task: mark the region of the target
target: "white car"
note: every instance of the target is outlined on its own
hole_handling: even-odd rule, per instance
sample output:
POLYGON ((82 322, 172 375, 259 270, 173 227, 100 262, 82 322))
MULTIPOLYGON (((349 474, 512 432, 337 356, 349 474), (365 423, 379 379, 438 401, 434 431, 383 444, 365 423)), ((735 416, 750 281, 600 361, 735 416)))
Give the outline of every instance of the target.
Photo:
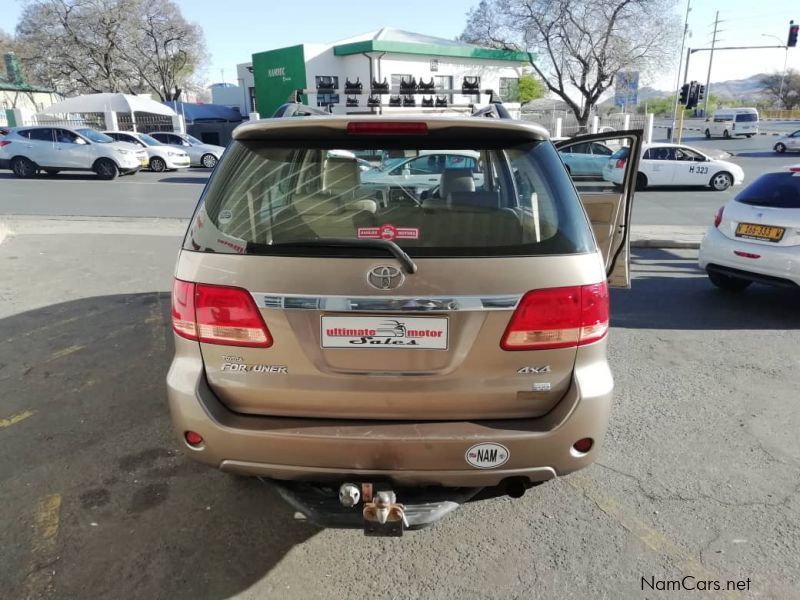
MULTIPOLYGON (((706 186, 718 191, 727 190, 730 186, 742 184, 744 178, 744 172, 740 166, 728 161, 714 159, 697 149, 682 145, 665 143, 661 144, 644 144, 636 180, 636 185, 638 190, 651 186, 706 186)), ((613 154, 603 169, 603 179, 621 185, 623 180, 624 168, 629 152, 629 148, 622 148, 613 154)))
POLYGON ((184 151, 167 145, 146 134, 134 132, 114 131, 104 131, 105 134, 119 142, 124 142, 132 144, 147 152, 148 162, 146 167, 155 172, 187 168, 191 165, 189 155, 184 151))
POLYGON ((781 137, 777 140, 773 147, 775 152, 782 153, 789 151, 800 151, 800 130, 781 137))
POLYGON ((699 253, 699 266, 706 271, 711 282, 719 288, 739 292, 754 282, 791 287, 800 286, 800 164, 785 171, 763 174, 717 212, 713 227, 708 230, 702 242, 699 253))
POLYGON ((189 155, 191 166, 196 166, 210 168, 214 168, 225 149, 224 147, 207 144, 188 134, 176 132, 152 132, 150 136, 164 144, 178 148, 184 151, 189 155))
POLYGON ((391 158, 386 159, 383 166, 361 173, 361 183, 366 186, 394 186, 424 191, 435 187, 440 184, 442 174, 445 170, 462 169, 467 169, 472 172, 476 187, 483 185, 483 176, 481 172, 478 153, 467 150, 461 151, 423 151, 416 156, 391 158))
POLYGON ((0 143, 0 168, 11 169, 17 177, 24 178, 31 177, 42 171, 49 175, 54 175, 63 170, 72 171, 93 171, 102 179, 113 179, 119 174, 134 173, 147 164, 147 156, 146 152, 126 144, 116 142, 111 138, 91 128, 73 128, 57 126, 14 127, 5 135, 0 143))

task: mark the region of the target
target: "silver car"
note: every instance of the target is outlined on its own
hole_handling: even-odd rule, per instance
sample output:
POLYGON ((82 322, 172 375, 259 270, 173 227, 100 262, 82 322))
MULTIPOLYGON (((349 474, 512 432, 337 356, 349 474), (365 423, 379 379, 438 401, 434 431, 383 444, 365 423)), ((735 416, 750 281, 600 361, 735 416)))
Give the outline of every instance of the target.
POLYGON ((191 166, 199 166, 209 168, 214 168, 225 149, 224 147, 204 143, 193 136, 184 133, 174 132, 152 132, 150 136, 165 144, 177 147, 183 150, 189 155, 191 166))

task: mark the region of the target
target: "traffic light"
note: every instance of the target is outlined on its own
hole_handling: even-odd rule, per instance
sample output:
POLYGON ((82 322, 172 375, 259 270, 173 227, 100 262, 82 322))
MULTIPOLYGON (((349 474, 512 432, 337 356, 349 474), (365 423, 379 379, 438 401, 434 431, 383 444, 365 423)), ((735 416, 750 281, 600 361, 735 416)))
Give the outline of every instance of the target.
POLYGON ((706 87, 703 85, 698 85, 697 88, 697 100, 698 102, 703 100, 705 96, 706 87))
POLYGON ((793 20, 790 24, 788 37, 787 42, 787 47, 793 47, 797 46, 798 36, 798 32, 800 29, 800 25, 793 24, 793 20))
POLYGON ((683 85, 680 91, 679 100, 679 104, 686 106, 687 104, 689 93, 690 86, 688 83, 683 85))

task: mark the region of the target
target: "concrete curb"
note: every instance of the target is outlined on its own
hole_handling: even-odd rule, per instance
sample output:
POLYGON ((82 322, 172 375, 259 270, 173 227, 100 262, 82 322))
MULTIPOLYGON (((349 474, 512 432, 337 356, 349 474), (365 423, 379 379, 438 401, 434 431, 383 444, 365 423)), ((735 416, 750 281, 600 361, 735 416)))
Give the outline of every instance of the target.
POLYGON ((640 239, 631 241, 631 248, 649 248, 672 249, 699 249, 700 245, 700 241, 685 241, 665 239, 640 239))

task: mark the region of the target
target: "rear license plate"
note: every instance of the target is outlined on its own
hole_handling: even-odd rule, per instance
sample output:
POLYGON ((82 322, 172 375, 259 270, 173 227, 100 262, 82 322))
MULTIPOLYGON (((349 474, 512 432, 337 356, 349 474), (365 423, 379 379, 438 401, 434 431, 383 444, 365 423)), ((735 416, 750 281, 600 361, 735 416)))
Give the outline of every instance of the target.
POLYGON ((764 241, 779 242, 782 238, 785 232, 785 228, 779 227, 746 223, 740 223, 737 227, 735 235, 737 237, 760 240, 764 241))
POLYGON ((373 349, 413 349, 448 350, 448 319, 432 317, 374 316, 346 317, 339 316, 322 316, 321 321, 321 348, 373 349))

